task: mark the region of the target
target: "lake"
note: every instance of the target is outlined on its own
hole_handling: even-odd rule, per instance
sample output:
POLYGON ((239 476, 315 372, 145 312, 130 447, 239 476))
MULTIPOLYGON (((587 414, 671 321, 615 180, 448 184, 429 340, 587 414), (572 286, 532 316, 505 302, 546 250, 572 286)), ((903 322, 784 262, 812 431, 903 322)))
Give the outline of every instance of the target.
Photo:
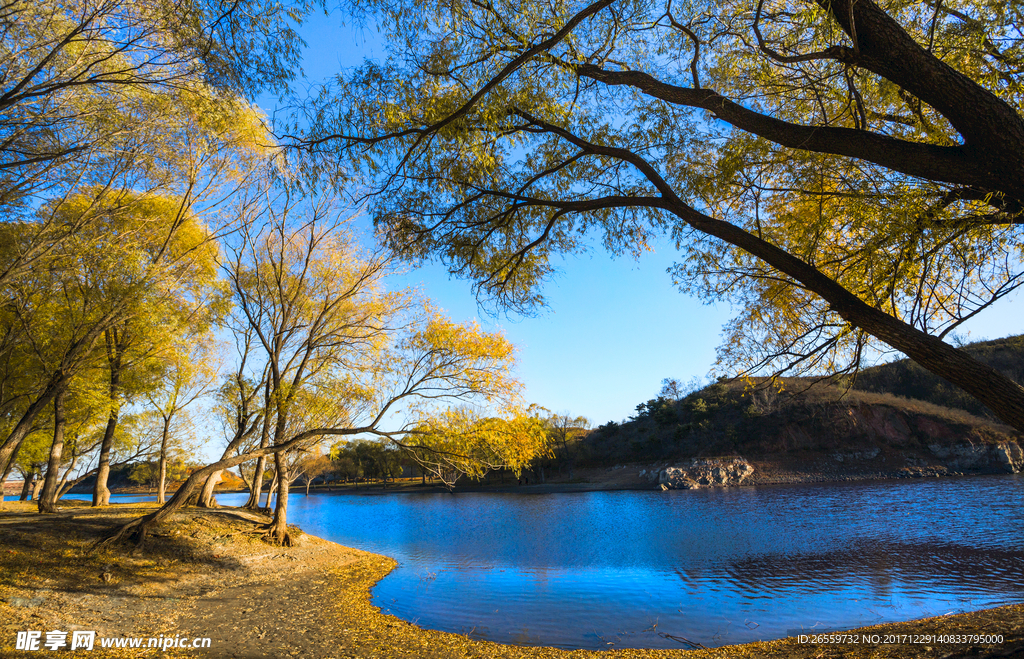
MULTIPOLYGON (((373 589, 373 601, 385 611, 425 627, 462 633, 498 642, 571 648, 686 647, 682 639, 717 646, 979 609, 1024 600, 1024 476, 1005 476, 728 488, 664 492, 636 491, 547 494, 458 493, 373 495, 292 495, 289 520, 308 532, 350 546, 392 556, 400 565, 373 589)), ((246 495, 219 495, 225 505, 240 505, 246 495)))

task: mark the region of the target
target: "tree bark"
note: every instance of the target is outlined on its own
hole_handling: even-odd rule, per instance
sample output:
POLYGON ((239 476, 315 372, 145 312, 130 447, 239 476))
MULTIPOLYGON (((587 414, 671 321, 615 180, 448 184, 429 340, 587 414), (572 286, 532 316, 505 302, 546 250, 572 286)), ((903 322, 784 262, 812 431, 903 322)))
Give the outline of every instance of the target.
POLYGON ((163 419, 162 437, 159 458, 157 503, 164 504, 166 499, 166 479, 167 447, 169 440, 169 433, 170 417, 164 414, 163 419))
POLYGON ((101 446, 92 503, 93 506, 109 505, 110 492, 107 486, 110 470, 110 455, 112 448, 119 417, 119 408, 120 384, 122 368, 122 360, 124 348, 122 342, 117 340, 111 331, 107 330, 104 334, 106 340, 108 364, 110 375, 108 390, 110 405, 110 411, 101 446))
MULTIPOLYGON (((32 491, 32 486, 36 479, 36 474, 34 468, 25 475, 22 490, 20 496, 19 501, 27 501, 32 491)), ((4 486, 0 485, 0 489, 4 486)))
POLYGON ((61 391, 54 399, 54 437, 50 453, 45 479, 37 508, 40 513, 57 513, 56 504, 57 485, 64 444, 65 417, 64 410, 65 389, 61 391))
POLYGON ((208 508, 214 508, 218 507, 214 494, 215 487, 219 482, 223 470, 219 470, 212 473, 205 481, 197 503, 197 507, 208 508))
POLYGON ((291 546, 292 540, 287 528, 287 511, 289 488, 288 468, 286 462, 285 452, 281 451, 275 455, 277 494, 274 517, 272 522, 267 532, 267 539, 278 545, 291 546))
POLYGON ((54 497, 55 502, 60 500, 60 499, 66 492, 66 487, 69 475, 74 471, 80 456, 76 453, 72 456, 72 462, 64 472, 56 489, 54 497))
POLYGON ((279 473, 275 468, 275 473, 272 479, 270 486, 268 490, 267 508, 270 508, 271 499, 278 490, 279 482, 279 473))
POLYGON ((325 428, 309 429, 298 434, 279 445, 257 449, 213 463, 193 472, 166 503, 156 511, 125 524, 104 538, 95 543, 94 548, 108 545, 126 538, 133 538, 139 543, 143 543, 151 529, 179 509, 187 500, 199 483, 215 471, 231 468, 253 459, 288 450, 314 437, 328 435, 338 435, 349 436, 360 435, 373 430, 373 426, 343 429, 325 428))
POLYGON ((262 495, 263 479, 266 463, 265 457, 261 456, 257 459, 256 469, 250 489, 250 496, 243 508, 257 511, 260 507, 260 500, 262 495))
MULTIPOLYGON (((5 468, 2 474, 0 474, 0 506, 1 508, 4 501, 5 484, 8 478, 15 465, 16 453, 10 459, 5 468)), ((20 449, 20 443, 18 448, 20 449)))
POLYGON ((87 472, 70 481, 64 483, 58 491, 58 495, 57 496, 58 500, 64 496, 68 492, 79 483, 95 473, 96 469, 94 469, 87 472))
POLYGON ((93 491, 92 507, 109 505, 110 492, 107 486, 110 470, 110 455, 117 424, 117 412, 112 409, 105 428, 100 450, 99 461, 93 491))

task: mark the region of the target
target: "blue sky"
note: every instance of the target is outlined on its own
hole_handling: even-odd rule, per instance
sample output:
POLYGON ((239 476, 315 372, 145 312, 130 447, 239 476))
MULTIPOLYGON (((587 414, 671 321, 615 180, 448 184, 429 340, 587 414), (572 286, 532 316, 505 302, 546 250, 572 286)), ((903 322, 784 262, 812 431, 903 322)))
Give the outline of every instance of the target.
MULTIPOLYGON (((519 374, 526 386, 528 400, 554 411, 587 416, 595 425, 631 416, 637 404, 657 395, 662 378, 675 377, 685 381, 706 375, 713 364, 722 326, 731 315, 727 300, 710 307, 675 290, 666 271, 677 255, 667 240, 637 261, 629 257, 612 258, 599 247, 585 256, 570 256, 559 263, 560 273, 542 290, 550 305, 533 318, 492 318, 478 309, 469 282, 450 279, 443 266, 434 265, 412 270, 395 283, 399 286, 417 286, 456 321, 478 320, 488 330, 501 329, 519 348, 519 374)), ((322 81, 344 67, 357 66, 364 59, 384 56, 373 30, 345 28, 339 15, 315 15, 299 31, 308 45, 302 67, 310 84, 322 81)), ((970 340, 1001 337, 1022 332, 1019 294, 986 312, 964 328, 970 340)), ((268 113, 273 109, 266 101, 261 104, 268 113)))

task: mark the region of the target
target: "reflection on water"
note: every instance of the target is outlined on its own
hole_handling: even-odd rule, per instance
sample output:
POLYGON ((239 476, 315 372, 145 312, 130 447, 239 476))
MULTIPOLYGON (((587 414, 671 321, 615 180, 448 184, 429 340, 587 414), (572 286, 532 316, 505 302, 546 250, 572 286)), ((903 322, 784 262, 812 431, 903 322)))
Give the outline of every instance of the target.
MULTIPOLYGON (((682 647, 672 635, 711 646, 783 637, 802 629, 845 628, 1024 601, 1024 478, 1012 475, 926 481, 831 484, 659 492, 605 492, 534 495, 469 493, 374 496, 324 495, 292 498, 289 519, 311 533, 345 544, 395 557, 401 566, 374 588, 374 601, 384 610, 429 628, 467 633, 499 642, 593 648, 628 647, 682 647)), ((244 494, 219 497, 226 504, 242 503, 244 494)))

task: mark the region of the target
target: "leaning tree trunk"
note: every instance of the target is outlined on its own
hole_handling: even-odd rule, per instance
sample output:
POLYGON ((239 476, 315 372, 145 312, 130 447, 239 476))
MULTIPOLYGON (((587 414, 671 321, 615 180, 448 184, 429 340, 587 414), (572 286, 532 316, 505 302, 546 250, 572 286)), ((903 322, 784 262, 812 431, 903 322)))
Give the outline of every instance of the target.
POLYGON ((260 456, 257 460, 256 469, 254 473, 249 497, 243 508, 257 511, 260 507, 260 501, 262 494, 264 472, 266 468, 266 460, 264 456, 260 456))
POLYGON ((197 503, 197 507, 208 508, 214 508, 218 507, 214 494, 215 487, 219 482, 223 470, 218 470, 210 475, 205 481, 197 503))
POLYGON ((0 473, 0 506, 2 506, 4 499, 5 486, 10 474, 14 468, 22 446, 28 435, 23 435, 14 447, 6 466, 2 473, 0 473))
POLYGON ((0 476, 0 507, 2 507, 4 500, 4 495, 6 483, 9 475, 14 468, 16 455, 13 455, 6 467, 0 476))
POLYGON ((54 498, 55 501, 59 501, 62 496, 66 493, 68 488, 66 488, 70 474, 73 473, 80 457, 77 452, 73 454, 72 461, 68 468, 66 469, 57 486, 54 498))
POLYGON ((705 215, 681 201, 666 183, 653 174, 648 176, 665 194, 664 207, 677 215, 695 229, 723 240, 755 256, 796 281, 825 300, 842 319, 903 353, 923 367, 969 393, 989 408, 998 419, 1024 433, 1024 387, 998 371, 939 339, 863 301, 840 284, 812 265, 736 225, 705 215))
POLYGON ((116 411, 112 409, 105 429, 101 446, 93 494, 92 506, 101 506, 109 504, 110 492, 107 485, 110 471, 110 455, 118 420, 116 411))
MULTIPOLYGON (((120 527, 111 534, 95 543, 93 548, 109 545, 125 539, 134 539, 138 544, 142 544, 154 528, 186 504, 194 491, 202 482, 214 472, 236 466, 253 458, 252 454, 243 454, 208 465, 192 473, 188 477, 165 504, 156 511, 134 520, 120 527)), ((255 457, 265 457, 265 453, 255 457)))
MULTIPOLYGON (((32 491, 32 486, 36 479, 36 474, 34 469, 31 469, 24 477, 23 485, 19 500, 20 501, 27 501, 32 491)), ((2 488, 1 484, 0 488, 2 488)))
POLYGON ((279 473, 275 468, 275 472, 268 490, 268 495, 266 508, 270 507, 272 497, 273 497, 278 490, 279 480, 279 473))
POLYGON ((292 540, 287 528, 287 511, 289 488, 289 473, 284 452, 280 452, 275 455, 277 494, 274 517, 266 535, 267 539, 279 545, 292 546, 292 540))
MULTIPOLYGON (((212 508, 218 507, 215 497, 215 487, 220 481, 223 470, 218 470, 210 475, 205 482, 197 504, 199 507, 212 508)), ((247 431, 244 420, 249 417, 244 414, 239 417, 244 421, 240 421, 234 437, 228 444, 222 454, 221 460, 227 459, 238 450, 239 445, 250 435, 255 427, 254 423, 247 431)), ((250 490, 250 498, 252 495, 252 486, 246 481, 246 485, 250 490)), ((241 479, 245 482, 244 473, 240 470, 241 479)), ((263 463, 264 459, 262 455, 258 462, 263 463)))
POLYGON ((110 495, 108 484, 110 469, 110 455, 112 448, 119 417, 119 404, 121 368, 121 350, 119 346, 112 348, 108 337, 108 360, 110 372, 108 391, 110 410, 101 445, 92 505, 97 506, 109 505, 110 495))
POLYGON ((38 507, 39 513, 57 513, 56 504, 57 485, 64 445, 65 416, 64 409, 65 391, 63 390, 54 398, 54 437, 51 449, 43 488, 39 500, 38 507))
POLYGON ((166 497, 166 482, 167 450, 169 439, 169 433, 170 417, 167 415, 163 415, 163 423, 162 436, 159 457, 159 465, 157 503, 161 504, 165 503, 166 497))
MULTIPOLYGON (((43 392, 30 404, 15 427, 0 446, 0 464, 7 465, 2 482, 6 482, 6 476, 13 466, 13 462, 25 439, 33 429, 36 417, 67 387, 70 376, 59 370, 51 378, 43 392)), ((0 501, 2 501, 2 493, 0 493, 0 501)))
POLYGON ((95 468, 88 471, 74 479, 67 482, 67 475, 71 470, 65 473, 65 478, 62 480, 63 484, 58 490, 57 500, 61 498, 81 482, 95 473, 96 469, 95 468))
MULTIPOLYGON (((177 490, 168 502, 155 512, 132 521, 120 527, 93 545, 94 549, 120 541, 127 538, 133 538, 139 543, 143 542, 152 528, 182 507, 199 484, 211 474, 218 470, 228 469, 253 459, 279 453, 294 447, 300 442, 325 433, 321 430, 314 433, 308 432, 302 433, 279 445, 258 449, 213 463, 193 472, 177 490)), ((359 434, 365 431, 365 428, 357 428, 334 434, 359 434)))

